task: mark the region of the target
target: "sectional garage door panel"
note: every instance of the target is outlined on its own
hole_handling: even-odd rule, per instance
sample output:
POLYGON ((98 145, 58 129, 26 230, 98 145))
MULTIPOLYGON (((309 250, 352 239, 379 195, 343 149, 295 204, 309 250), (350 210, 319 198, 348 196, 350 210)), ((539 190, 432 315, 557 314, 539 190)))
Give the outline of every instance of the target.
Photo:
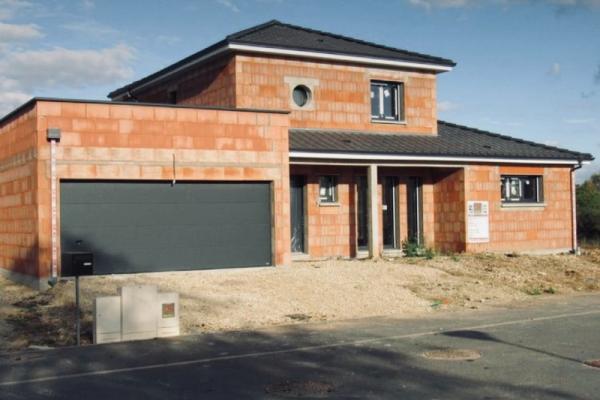
POLYGON ((94 253, 95 273, 104 274, 260 266, 271 265, 271 201, 270 186, 268 182, 178 183, 173 186, 167 182, 119 182, 67 181, 61 183, 61 240, 62 252, 75 251, 90 251, 94 253))

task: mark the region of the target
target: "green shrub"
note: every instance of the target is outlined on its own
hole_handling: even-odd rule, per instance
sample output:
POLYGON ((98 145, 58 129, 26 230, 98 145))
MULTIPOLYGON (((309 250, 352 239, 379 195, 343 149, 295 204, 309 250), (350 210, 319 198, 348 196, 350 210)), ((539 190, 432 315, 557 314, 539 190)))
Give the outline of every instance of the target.
MULTIPOLYGON (((405 257, 423 257, 429 260, 435 258, 435 251, 431 248, 427 248, 420 244, 414 240, 404 240, 401 245, 403 253, 405 257)), ((421 243, 423 242, 421 239, 421 243)))
POLYGON ((585 241, 600 241, 600 174, 595 174, 582 184, 577 186, 576 190, 577 210, 577 224, 578 234, 581 239, 585 241))

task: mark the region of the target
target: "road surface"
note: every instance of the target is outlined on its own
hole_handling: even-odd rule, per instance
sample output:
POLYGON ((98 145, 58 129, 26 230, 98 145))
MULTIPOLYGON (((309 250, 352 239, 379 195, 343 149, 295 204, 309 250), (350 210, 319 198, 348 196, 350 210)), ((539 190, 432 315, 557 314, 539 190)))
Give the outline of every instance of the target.
POLYGON ((525 305, 468 312, 435 312, 428 318, 412 319, 374 318, 331 323, 307 324, 253 331, 191 336, 170 339, 14 353, 0 356, 0 399, 85 399, 267 399, 292 398, 409 399, 600 399, 600 369, 584 365, 583 360, 600 359, 600 295, 537 299, 525 305), (471 350, 481 358, 469 361, 428 359, 422 354, 439 350, 442 354, 455 349, 471 350))

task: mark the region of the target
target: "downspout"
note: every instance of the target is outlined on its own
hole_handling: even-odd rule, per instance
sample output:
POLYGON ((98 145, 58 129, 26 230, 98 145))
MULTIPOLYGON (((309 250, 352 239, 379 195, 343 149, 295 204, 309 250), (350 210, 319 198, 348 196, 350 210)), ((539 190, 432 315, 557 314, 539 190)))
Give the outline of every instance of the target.
POLYGON ((576 255, 580 255, 580 250, 578 245, 577 230, 577 225, 576 202, 576 193, 575 174, 577 170, 582 168, 583 164, 581 159, 577 159, 578 164, 570 169, 570 175, 571 183, 572 219, 572 253, 576 255))
POLYGON ((56 161, 57 145, 60 140, 61 132, 59 128, 47 128, 47 139, 50 143, 50 170, 51 218, 51 275, 48 284, 53 287, 57 282, 58 278, 58 234, 57 195, 57 180, 56 161))

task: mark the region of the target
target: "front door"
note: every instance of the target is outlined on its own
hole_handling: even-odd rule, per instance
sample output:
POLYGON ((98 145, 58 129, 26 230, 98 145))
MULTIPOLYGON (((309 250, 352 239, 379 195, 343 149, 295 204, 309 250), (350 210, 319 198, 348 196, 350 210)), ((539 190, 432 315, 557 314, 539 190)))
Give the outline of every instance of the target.
POLYGON ((359 176, 357 179, 357 245, 359 250, 364 250, 368 248, 368 193, 367 180, 366 176, 359 176))
POLYGON ((422 222, 423 218, 422 213, 422 182, 420 177, 410 177, 408 181, 407 193, 408 219, 408 236, 409 240, 422 245, 423 236, 422 227, 422 222))
POLYGON ((382 193, 383 197, 382 207, 383 221, 383 240, 384 248, 392 248, 390 249, 398 248, 398 242, 397 238, 398 234, 398 216, 397 187, 397 177, 385 177, 383 181, 382 193))
POLYGON ((290 178, 290 203, 291 211, 290 209, 291 219, 291 251, 301 253, 305 252, 304 239, 304 191, 305 181, 304 176, 296 175, 292 175, 290 178))

